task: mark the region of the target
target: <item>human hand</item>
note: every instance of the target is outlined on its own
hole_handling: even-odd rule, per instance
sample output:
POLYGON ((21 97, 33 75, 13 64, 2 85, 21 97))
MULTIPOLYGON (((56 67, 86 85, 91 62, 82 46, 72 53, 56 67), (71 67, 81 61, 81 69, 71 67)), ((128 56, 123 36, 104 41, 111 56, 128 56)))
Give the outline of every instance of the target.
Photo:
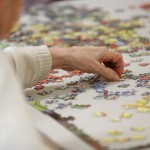
POLYGON ((50 51, 52 56, 53 68, 58 68, 63 69, 67 67, 67 69, 71 69, 78 70, 89 73, 95 73, 99 74, 103 76, 107 79, 112 81, 119 80, 120 77, 123 72, 124 67, 124 63, 122 55, 119 53, 102 47, 88 46, 84 47, 80 46, 76 46, 74 47, 68 48, 64 48, 56 47, 51 49, 50 51))

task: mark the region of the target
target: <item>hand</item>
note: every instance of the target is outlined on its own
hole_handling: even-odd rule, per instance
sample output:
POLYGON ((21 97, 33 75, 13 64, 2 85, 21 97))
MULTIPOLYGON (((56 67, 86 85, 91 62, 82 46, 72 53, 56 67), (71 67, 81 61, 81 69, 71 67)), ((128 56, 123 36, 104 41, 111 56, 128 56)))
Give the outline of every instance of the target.
POLYGON ((52 56, 53 68, 57 68, 59 67, 61 69, 65 67, 71 68, 75 70, 77 69, 78 70, 89 73, 95 73, 99 74, 112 81, 119 80, 120 77, 123 72, 124 67, 124 63, 122 55, 119 53, 102 47, 86 46, 88 47, 75 46, 77 47, 65 48, 55 47, 50 49, 51 54, 52 56))

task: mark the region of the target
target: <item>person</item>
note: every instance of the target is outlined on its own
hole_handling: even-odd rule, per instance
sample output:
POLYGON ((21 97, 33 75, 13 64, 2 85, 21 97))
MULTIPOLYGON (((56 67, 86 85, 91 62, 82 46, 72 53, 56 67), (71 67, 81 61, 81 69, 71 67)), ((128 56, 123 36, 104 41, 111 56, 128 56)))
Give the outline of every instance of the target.
MULTIPOLYGON (((123 58, 121 54, 105 48, 101 47, 88 46, 86 47, 78 47, 78 46, 67 48, 57 47, 53 47, 49 48, 45 45, 40 46, 14 47, 8 47, 1 52, 0 53, 0 128, 1 132, 0 137, 0 149, 5 150, 43 150, 47 149, 38 133, 32 120, 31 113, 28 109, 23 92, 23 88, 29 87, 34 82, 42 79, 49 73, 50 69, 60 68, 68 70, 72 69, 76 69, 80 70, 84 72, 100 74, 110 81, 117 81, 120 77, 123 72, 124 66, 123 58), (32 135, 32 138, 29 136, 32 135)), ((0 37, 5 38, 9 33, 14 24, 18 18, 21 8, 22 4, 22 0, 1 0, 0 3, 0 37)))

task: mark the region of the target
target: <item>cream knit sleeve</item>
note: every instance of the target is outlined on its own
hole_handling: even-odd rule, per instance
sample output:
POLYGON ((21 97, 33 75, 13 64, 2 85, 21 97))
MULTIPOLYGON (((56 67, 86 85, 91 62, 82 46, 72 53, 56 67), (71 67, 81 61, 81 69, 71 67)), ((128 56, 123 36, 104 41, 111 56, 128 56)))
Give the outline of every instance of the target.
POLYGON ((49 72, 51 68, 52 62, 52 60, 51 55, 47 46, 43 45, 44 46, 36 46, 18 47, 9 47, 3 50, 5 51, 2 52, 6 53, 6 54, 9 58, 17 75, 17 76, 23 85, 24 88, 28 87, 34 83, 36 81, 43 79, 49 72))

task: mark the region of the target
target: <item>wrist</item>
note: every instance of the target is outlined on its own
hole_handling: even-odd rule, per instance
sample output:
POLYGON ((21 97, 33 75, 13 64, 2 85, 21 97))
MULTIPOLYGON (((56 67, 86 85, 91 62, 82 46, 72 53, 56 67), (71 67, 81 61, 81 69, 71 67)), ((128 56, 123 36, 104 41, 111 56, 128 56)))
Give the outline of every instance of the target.
POLYGON ((69 48, 55 47, 51 47, 50 49, 49 47, 50 54, 51 52, 52 62, 52 69, 59 68, 57 67, 61 66, 69 65, 70 56, 70 52, 69 48))

